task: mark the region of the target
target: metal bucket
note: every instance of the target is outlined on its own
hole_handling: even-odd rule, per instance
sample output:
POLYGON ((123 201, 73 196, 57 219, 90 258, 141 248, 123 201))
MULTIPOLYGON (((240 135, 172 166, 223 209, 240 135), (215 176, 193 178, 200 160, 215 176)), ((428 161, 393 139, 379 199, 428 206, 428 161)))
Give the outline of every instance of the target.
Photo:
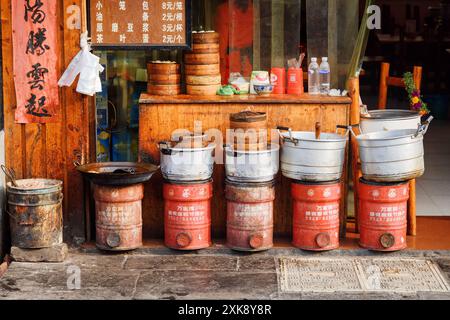
POLYGON ((245 184, 226 181, 226 187, 225 196, 227 200, 227 245, 234 250, 241 251, 260 251, 267 250, 273 247, 273 211, 275 196, 274 182, 245 184))
POLYGON ((212 177, 214 164, 214 152, 217 144, 211 143, 206 147, 202 148, 185 148, 173 147, 173 143, 169 142, 160 142, 159 145, 161 156, 161 169, 163 176, 166 180, 179 181, 201 181, 208 180, 212 177))
POLYGON ((361 132, 365 134, 370 133, 384 131, 407 129, 417 129, 420 124, 421 126, 421 116, 418 112, 407 110, 394 110, 390 109, 388 110, 379 110, 369 111, 368 114, 361 114, 361 119, 360 124, 361 132))
POLYGON ((271 145, 267 150, 257 151, 237 151, 233 148, 228 146, 225 147, 225 166, 227 179, 231 181, 240 182, 255 182, 253 183, 268 182, 274 180, 279 170, 279 151, 280 147, 277 145, 271 145))
POLYGON ((205 182, 194 183, 172 182, 165 182, 163 186, 163 194, 165 202, 164 211, 165 245, 170 248, 180 250, 195 250, 207 248, 211 245, 211 201, 213 189, 212 184, 212 180, 205 182))
POLYGON ((293 245, 298 248, 311 251, 325 251, 339 248, 339 218, 340 200, 342 195, 341 190, 341 183, 337 181, 328 183, 310 183, 296 182, 292 183, 291 191, 293 199, 293 245))
MULTIPOLYGON (((320 139, 315 139, 315 132, 292 132, 291 129, 279 127, 280 130, 288 129, 288 133, 280 133, 282 143, 281 154, 281 169, 284 176, 295 180, 313 182, 325 182, 339 180, 343 173, 345 159, 346 147, 348 137, 337 134, 324 133, 320 135, 320 139)), ((338 128, 344 128, 339 125, 338 128)))
POLYGON ((424 161, 424 153, 423 138, 428 129, 429 121, 427 124, 420 126, 419 129, 409 129, 386 131, 364 134, 356 136, 352 128, 352 133, 356 138, 358 142, 362 174, 364 179, 369 181, 384 182, 397 182, 409 180, 417 178, 423 175, 425 170, 424 161))
POLYGON ((96 213, 96 243, 97 247, 103 250, 114 251, 123 251, 136 249, 142 246, 142 200, 144 196, 144 184, 137 184, 129 186, 106 186, 94 185, 94 194, 96 213))
POLYGON ((366 181, 361 179, 358 192, 359 196, 360 243, 363 248, 378 251, 397 251, 407 248, 407 204, 409 197, 409 186, 408 182, 398 183, 375 183, 366 181))
POLYGON ((62 201, 63 197, 62 192, 62 181, 57 180, 37 179, 28 179, 24 180, 16 180, 17 188, 11 182, 7 184, 8 212, 10 216, 10 225, 12 246, 28 249, 51 247, 63 243, 62 201))

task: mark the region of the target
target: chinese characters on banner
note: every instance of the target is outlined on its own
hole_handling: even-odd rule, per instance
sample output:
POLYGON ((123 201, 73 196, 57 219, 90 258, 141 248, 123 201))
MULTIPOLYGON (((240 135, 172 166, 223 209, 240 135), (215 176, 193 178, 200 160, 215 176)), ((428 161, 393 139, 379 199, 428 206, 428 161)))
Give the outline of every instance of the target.
POLYGON ((133 46, 187 46, 186 13, 185 0, 172 1, 150 0, 90 0, 90 30, 93 46, 116 46, 120 47, 133 46))
POLYGON ((59 94, 57 82, 57 64, 58 56, 57 33, 57 1, 49 0, 17 0, 12 2, 13 50, 13 65, 17 105, 15 119, 17 123, 40 123, 55 122, 59 120, 59 94))

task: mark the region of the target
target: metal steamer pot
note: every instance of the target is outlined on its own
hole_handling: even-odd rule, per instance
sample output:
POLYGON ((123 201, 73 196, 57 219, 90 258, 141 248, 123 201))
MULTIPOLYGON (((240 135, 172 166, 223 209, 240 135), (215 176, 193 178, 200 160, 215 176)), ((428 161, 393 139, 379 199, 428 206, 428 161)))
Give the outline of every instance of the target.
POLYGON ((348 128, 345 126, 337 126, 337 129, 346 129, 347 131, 344 136, 338 134, 326 133, 319 134, 319 140, 313 132, 293 132, 290 128, 282 127, 278 127, 282 145, 281 152, 281 169, 284 176, 291 179, 309 182, 323 182, 339 180, 342 176, 344 167, 346 146, 348 139, 348 128), (281 133, 281 131, 289 131, 286 133, 281 133))
POLYGON ((424 152, 423 139, 433 118, 431 116, 423 125, 419 125, 417 129, 407 129, 384 131, 363 134, 357 136, 353 129, 356 126, 350 127, 352 133, 358 141, 361 164, 362 175, 365 180, 379 182, 399 182, 418 178, 424 174, 424 152))
POLYGON ((164 178, 168 180, 177 181, 197 181, 208 180, 212 177, 214 162, 214 152, 216 147, 216 143, 210 143, 203 147, 197 148, 187 147, 189 148, 179 147, 176 142, 163 141, 158 144, 160 150, 161 160, 161 170, 164 178))
POLYGON ((273 145, 269 145, 267 150, 249 151, 236 151, 233 147, 226 145, 224 146, 225 152, 225 165, 227 180, 234 182, 258 183, 267 182, 274 180, 279 170, 279 153, 280 147, 274 144, 273 145))
POLYGON ((418 126, 422 124, 421 121, 421 115, 417 112, 409 110, 373 110, 375 111, 370 111, 366 114, 361 114, 360 126, 361 132, 365 134, 368 133, 393 130, 410 129, 417 129, 418 126))

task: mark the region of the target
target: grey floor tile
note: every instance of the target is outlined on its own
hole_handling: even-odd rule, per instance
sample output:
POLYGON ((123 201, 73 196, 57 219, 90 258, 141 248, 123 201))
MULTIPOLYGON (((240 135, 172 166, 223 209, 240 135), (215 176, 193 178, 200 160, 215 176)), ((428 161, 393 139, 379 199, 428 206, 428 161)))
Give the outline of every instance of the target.
POLYGON ((192 271, 237 271, 238 265, 238 257, 220 256, 207 256, 189 255, 157 256, 145 255, 141 256, 133 255, 134 256, 129 256, 125 264, 125 269, 146 270, 153 270, 192 271))
POLYGON ((274 299, 278 294, 277 276, 275 272, 271 273, 235 272, 217 272, 207 271, 203 272, 189 271, 159 271, 155 272, 143 272, 137 283, 134 299, 177 299, 181 300, 190 299, 219 299, 223 300, 242 299, 274 299))

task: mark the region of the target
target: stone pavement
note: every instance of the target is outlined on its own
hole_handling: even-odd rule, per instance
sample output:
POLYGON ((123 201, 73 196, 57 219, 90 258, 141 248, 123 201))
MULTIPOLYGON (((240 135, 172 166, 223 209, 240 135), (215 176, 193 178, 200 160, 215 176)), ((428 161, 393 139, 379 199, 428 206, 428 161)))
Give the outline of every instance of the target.
MULTIPOLYGON (((368 292, 305 292, 287 293, 280 290, 278 264, 281 257, 298 258, 302 261, 309 258, 336 258, 345 260, 349 259, 389 257, 395 259, 424 259, 437 263, 445 281, 450 285, 450 251, 407 251, 387 255, 373 254, 363 250, 339 250, 332 252, 316 254, 308 253, 291 248, 277 248, 265 253, 255 254, 239 254, 220 246, 192 253, 178 253, 164 248, 142 249, 124 254, 105 254, 93 249, 71 249, 68 259, 63 263, 25 263, 13 262, 6 273, 0 280, 0 299, 162 299, 285 299, 415 299, 443 299, 450 300, 450 292, 417 292, 411 293, 366 291, 368 292)), ((312 271, 311 277, 319 276, 312 271)))

